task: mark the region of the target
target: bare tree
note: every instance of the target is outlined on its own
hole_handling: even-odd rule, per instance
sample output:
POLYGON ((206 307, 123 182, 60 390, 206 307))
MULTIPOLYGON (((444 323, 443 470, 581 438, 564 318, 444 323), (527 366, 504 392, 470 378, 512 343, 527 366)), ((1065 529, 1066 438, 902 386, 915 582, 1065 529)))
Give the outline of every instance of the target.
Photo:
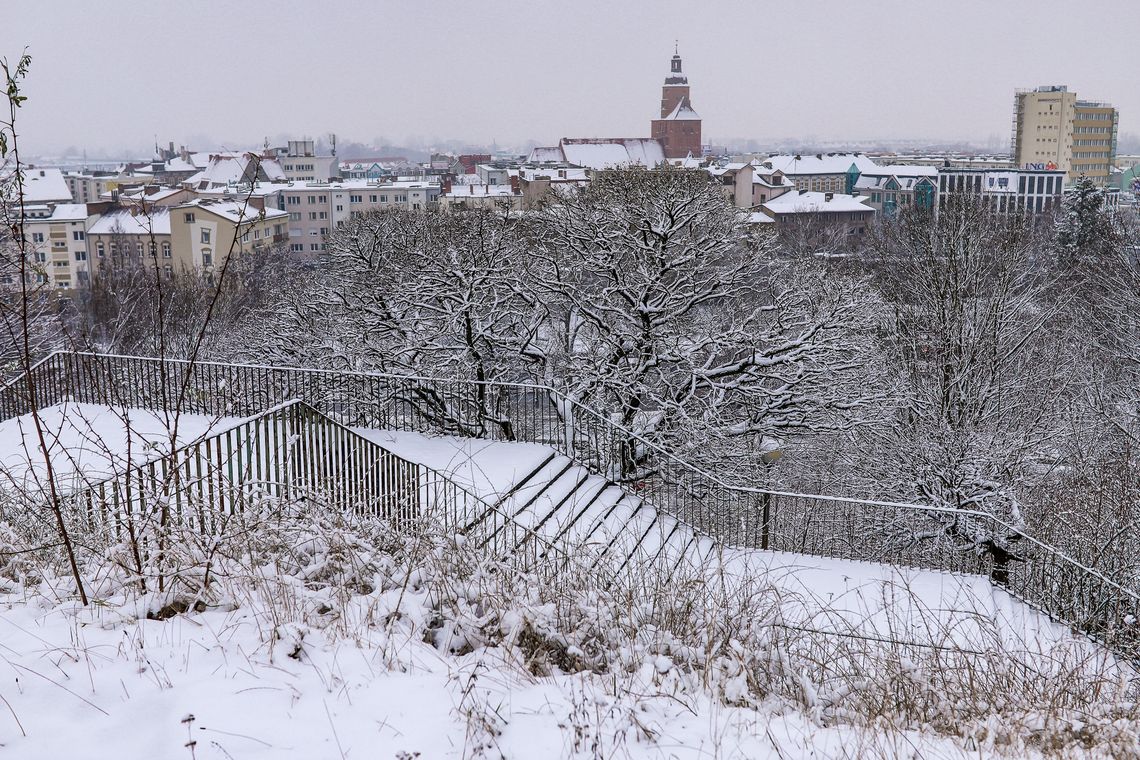
MULTIPOLYGON (((1066 357, 1053 333, 1060 305, 1043 297, 1049 285, 1048 269, 1042 265, 1042 246, 1023 217, 999 214, 980 198, 954 195, 937 214, 911 210, 881 229, 873 243, 882 271, 883 289, 891 305, 885 331, 886 353, 895 377, 896 399, 891 424, 864 432, 861 466, 869 484, 879 495, 913 500, 957 510, 974 509, 991 512, 1017 528, 1024 525, 1023 503, 1027 487, 1052 465, 1058 433, 1056 417, 1066 393, 1066 357)), ((995 559, 997 577, 1015 555, 1016 531, 1009 535, 975 535, 963 527, 968 524, 950 518, 939 530, 995 559)))

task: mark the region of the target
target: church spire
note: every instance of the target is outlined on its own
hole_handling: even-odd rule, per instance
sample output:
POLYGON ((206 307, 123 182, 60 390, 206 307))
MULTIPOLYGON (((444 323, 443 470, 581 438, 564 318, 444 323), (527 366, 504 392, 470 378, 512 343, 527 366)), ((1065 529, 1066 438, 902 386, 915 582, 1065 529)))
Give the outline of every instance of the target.
POLYGON ((670 63, 670 71, 665 80, 665 85, 688 85, 687 78, 684 74, 682 68, 682 60, 679 54, 678 42, 675 40, 675 51, 670 63))

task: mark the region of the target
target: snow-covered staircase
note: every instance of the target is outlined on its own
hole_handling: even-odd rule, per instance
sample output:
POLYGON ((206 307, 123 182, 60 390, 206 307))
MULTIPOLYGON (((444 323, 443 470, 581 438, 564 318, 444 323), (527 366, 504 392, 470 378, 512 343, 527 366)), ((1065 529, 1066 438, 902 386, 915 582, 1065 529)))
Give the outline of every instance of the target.
POLYGON ((525 539, 518 539, 519 531, 547 545, 589 552, 596 565, 604 561, 622 568, 632 560, 676 566, 684 562, 700 562, 713 551, 714 541, 672 516, 661 511, 631 491, 600 476, 549 447, 533 444, 517 444, 361 429, 364 436, 406 458, 426 464, 449 474, 483 499, 489 507, 471 515, 465 531, 488 546, 503 546, 503 539, 509 534, 507 553, 521 551, 525 539))

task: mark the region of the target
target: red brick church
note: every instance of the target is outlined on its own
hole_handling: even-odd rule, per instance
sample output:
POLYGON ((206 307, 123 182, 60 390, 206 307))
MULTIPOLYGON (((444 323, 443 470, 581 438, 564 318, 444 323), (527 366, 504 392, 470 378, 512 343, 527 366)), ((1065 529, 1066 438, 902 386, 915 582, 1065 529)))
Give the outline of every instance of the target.
POLYGON ((692 106, 690 100, 690 90, 687 78, 682 71, 682 60, 676 50, 671 62, 669 75, 665 78, 662 90, 661 111, 660 118, 651 121, 651 136, 661 142, 666 159, 683 158, 691 155, 698 158, 701 154, 701 119, 692 106))

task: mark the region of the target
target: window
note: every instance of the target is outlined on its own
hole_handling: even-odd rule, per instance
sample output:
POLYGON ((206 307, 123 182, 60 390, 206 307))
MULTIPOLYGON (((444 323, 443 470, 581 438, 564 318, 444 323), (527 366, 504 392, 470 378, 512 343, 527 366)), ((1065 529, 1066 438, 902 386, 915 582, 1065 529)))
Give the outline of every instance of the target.
POLYGON ((310 243, 310 250, 313 251, 319 251, 320 249, 320 244, 316 243, 312 243, 311 245, 310 243))
POLYGON ((65 260, 57 260, 53 262, 54 267, 59 268, 68 267, 70 262, 65 260))
POLYGON ((43 243, 45 239, 44 237, 44 233, 40 232, 32 232, 32 241, 36 243, 43 243))
POLYGON ((289 217, 290 221, 301 221, 301 213, 297 212, 290 212, 289 217))
POLYGON ((81 241, 85 240, 85 231, 73 231, 73 239, 76 241, 81 241))
POLYGON ((206 228, 200 229, 200 240, 202 244, 209 244, 211 241, 211 230, 206 228))
POLYGON ((162 244, 162 257, 168 259, 172 257, 171 248, 171 243, 165 240, 162 244))
POLYGON ((319 212, 319 219, 323 220, 328 218, 328 216, 327 212, 321 211, 323 212, 319 212))
POLYGON ((212 253, 210 249, 202 249, 202 262, 203 266, 208 268, 212 266, 212 253))
POLYGON ((329 228, 325 227, 321 227, 323 228, 320 228, 320 234, 323 236, 328 234, 329 228))
POLYGON ((309 212, 309 219, 312 220, 316 220, 317 218, 317 212, 309 212))
POLYGON ((373 194, 371 195, 370 196, 370 202, 372 203, 376 203, 377 201, 377 195, 373 194))
POLYGON ((87 261, 87 251, 75 251, 75 261, 87 261))
POLYGON ((184 219, 185 223, 191 224, 195 222, 195 216, 193 212, 189 212, 184 214, 184 219))
POLYGON ((286 197, 286 201, 287 205, 296 205, 300 204, 301 200, 300 196, 291 195, 286 197))
POLYGON ((336 207, 336 211, 339 212, 343 212, 343 205, 338 204, 336 207))
POLYGON ((363 203, 363 195, 350 195, 350 203, 363 203))
POLYGON ((304 244, 296 243, 292 243, 290 246, 290 250, 293 252, 300 252, 304 251, 304 244))
POLYGON ((96 247, 97 257, 101 258, 105 257, 104 242, 100 240, 97 242, 96 247))
POLYGON ((316 202, 316 196, 311 195, 309 196, 308 197, 308 203, 311 204, 315 204, 316 202))
POLYGON ((173 274, 173 267, 169 264, 165 264, 163 267, 164 276, 168 279, 171 279, 173 274))

